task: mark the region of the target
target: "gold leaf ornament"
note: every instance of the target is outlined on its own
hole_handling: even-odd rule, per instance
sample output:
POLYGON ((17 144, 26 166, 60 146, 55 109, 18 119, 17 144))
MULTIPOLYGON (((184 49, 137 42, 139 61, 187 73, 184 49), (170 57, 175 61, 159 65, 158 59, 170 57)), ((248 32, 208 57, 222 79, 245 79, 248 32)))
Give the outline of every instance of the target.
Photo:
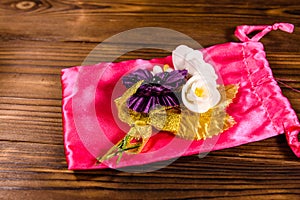
POLYGON ((122 140, 121 140, 107 152, 104 156, 97 158, 98 162, 102 162, 118 155, 119 156, 118 163, 123 153, 124 152, 134 154, 140 153, 152 134, 152 127, 160 131, 166 131, 172 133, 178 137, 189 140, 197 140, 206 139, 219 134, 233 126, 236 122, 226 111, 226 109, 235 97, 238 91, 238 85, 219 86, 218 89, 221 95, 221 100, 216 106, 204 113, 196 113, 189 110, 185 106, 168 107, 158 106, 150 111, 148 114, 144 113, 140 113, 132 110, 127 107, 127 101, 136 91, 142 85, 143 81, 140 81, 125 91, 123 95, 115 100, 116 105, 118 112, 119 119, 127 124, 131 127, 129 131, 122 140))
MULTIPOLYGON (((209 138, 222 132, 232 127, 235 123, 234 119, 229 115, 227 114, 226 109, 235 97, 238 91, 238 85, 219 86, 218 89, 221 95, 221 100, 216 106, 204 113, 196 113, 189 110, 185 106, 167 107, 159 106, 149 112, 149 114, 135 112, 127 108, 126 102, 129 97, 135 93, 135 92, 142 83, 139 82, 127 90, 124 95, 116 100, 116 104, 118 109, 120 119, 131 126, 135 127, 138 122, 141 127, 150 125, 159 130, 170 132, 181 138, 193 140, 199 140, 209 138)), ((149 128, 145 128, 145 132, 140 131, 132 136, 145 138, 149 137, 149 128)))
POLYGON ((218 89, 221 95, 221 99, 219 103, 214 107, 204 113, 196 113, 189 110, 185 108, 182 109, 180 127, 177 133, 173 133, 178 136, 185 139, 196 140, 206 139, 219 134, 233 126, 236 122, 225 110, 235 97, 238 91, 238 85, 228 85, 226 86, 219 86, 218 89))

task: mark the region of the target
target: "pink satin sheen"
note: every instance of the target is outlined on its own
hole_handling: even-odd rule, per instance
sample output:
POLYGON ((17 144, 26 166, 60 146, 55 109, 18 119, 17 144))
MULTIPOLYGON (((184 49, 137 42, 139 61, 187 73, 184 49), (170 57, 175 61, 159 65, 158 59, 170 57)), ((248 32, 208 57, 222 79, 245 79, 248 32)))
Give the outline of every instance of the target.
POLYGON ((75 67, 62 70, 62 82, 63 98, 62 105, 65 151, 69 169, 76 170, 104 168, 108 167, 113 168, 144 164, 178 157, 227 148, 265 139, 286 132, 288 142, 295 154, 300 157, 300 145, 296 135, 300 127, 298 119, 287 98, 283 96, 279 87, 274 79, 262 45, 258 40, 269 31, 278 29, 288 32, 292 32, 293 28, 292 24, 281 23, 271 26, 238 26, 235 35, 244 43, 228 43, 216 45, 202 50, 205 60, 211 63, 222 78, 223 84, 238 84, 239 88, 237 96, 227 110, 237 123, 233 127, 217 136, 207 140, 191 141, 178 138, 166 132, 160 132, 150 138, 142 153, 135 155, 124 155, 120 163, 116 166, 116 157, 102 164, 96 165, 96 157, 103 154, 115 143, 124 137, 129 127, 118 120, 113 100, 122 94, 126 90, 120 83, 120 78, 134 68, 149 68, 156 64, 167 64, 173 67, 171 56, 163 58, 148 60, 131 60, 118 63, 101 63, 93 66, 75 67), (246 36, 254 30, 262 31, 251 39, 246 36))
POLYGON ((300 143, 298 139, 298 135, 300 130, 300 125, 296 125, 298 126, 293 126, 288 128, 286 131, 286 137, 289 145, 295 154, 296 156, 300 157, 300 143))

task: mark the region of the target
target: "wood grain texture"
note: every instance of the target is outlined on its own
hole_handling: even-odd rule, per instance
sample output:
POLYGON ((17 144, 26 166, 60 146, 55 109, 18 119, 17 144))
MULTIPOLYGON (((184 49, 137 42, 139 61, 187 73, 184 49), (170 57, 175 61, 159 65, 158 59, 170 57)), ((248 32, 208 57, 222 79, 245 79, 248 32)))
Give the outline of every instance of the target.
MULTIPOLYGON (((237 147, 209 153, 205 158, 200 159, 196 156, 182 157, 170 165, 154 172, 133 174, 109 169, 103 170, 74 172, 67 170, 63 146, 61 110, 61 97, 60 70, 67 67, 80 65, 89 52, 100 42, 113 35, 132 28, 153 26, 173 29, 188 35, 205 47, 219 43, 238 40, 233 37, 235 26, 243 24, 271 24, 275 22, 290 22, 296 26, 294 34, 288 34, 274 31, 261 40, 265 45, 268 59, 275 77, 294 88, 300 90, 300 4, 298 0, 278 0, 270 1, 256 0, 234 1, 230 0, 210 1, 203 0, 173 1, 133 0, 100 1, 94 0, 81 1, 73 0, 1 0, 0 5, 0 199, 165 199, 300 199, 300 168, 299 161, 290 150, 283 135, 257 142, 237 147)), ((141 49, 121 56, 117 61, 138 58, 149 59, 155 57, 164 57, 170 53, 154 49, 141 49)), ((300 95, 280 83, 283 91, 300 117, 300 95)), ((114 47, 108 50, 110 56, 114 57, 114 47)))

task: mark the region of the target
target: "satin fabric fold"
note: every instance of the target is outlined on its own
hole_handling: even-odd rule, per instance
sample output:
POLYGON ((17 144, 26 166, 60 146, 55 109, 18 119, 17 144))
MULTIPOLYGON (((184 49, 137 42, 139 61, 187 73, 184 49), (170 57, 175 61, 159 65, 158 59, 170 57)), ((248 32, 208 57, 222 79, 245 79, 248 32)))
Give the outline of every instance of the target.
POLYGON ((286 131, 286 137, 289 145, 293 151, 296 156, 299 157, 300 157, 300 141, 298 140, 298 136, 300 129, 300 125, 295 125, 297 126, 292 126, 287 128, 286 131))
MULTIPOLYGON (((274 79, 265 54, 263 45, 255 40, 242 43, 227 43, 217 45, 201 50, 206 61, 212 64, 220 77, 219 82, 225 85, 238 84, 239 88, 237 95, 232 104, 228 107, 227 111, 236 121, 235 125, 218 136, 205 140, 193 141, 181 139, 165 132, 159 132, 151 137, 144 148, 142 153, 135 155, 124 155, 121 162, 116 166, 116 159, 112 159, 104 164, 96 165, 96 157, 104 153, 114 144, 124 137, 129 128, 117 119, 115 106, 113 100, 124 92, 126 88, 121 86, 120 81, 123 76, 133 69, 142 66, 150 67, 157 64, 173 66, 171 55, 163 58, 148 60, 133 60, 116 63, 103 63, 91 66, 75 67, 62 70, 62 82, 63 96, 62 107, 65 149, 69 169, 76 170, 104 168, 108 167, 113 168, 144 164, 184 156, 215 150, 223 149, 261 140, 284 133, 287 127, 299 127, 299 121, 287 98, 283 96, 281 90, 274 79)), ((289 129, 289 133, 295 134, 296 129, 289 129)), ((290 142, 291 146, 296 144, 293 137, 290 142)), ((298 149, 295 153, 300 154, 298 149)))
POLYGON ((257 42, 264 36, 268 33, 273 30, 281 30, 285 32, 292 33, 294 29, 294 25, 293 24, 285 23, 276 23, 273 25, 266 25, 254 26, 242 25, 237 27, 235 32, 235 36, 240 39, 240 41, 244 42, 253 41, 257 42), (250 39, 247 35, 255 31, 262 31, 260 32, 259 32, 251 38, 250 39))

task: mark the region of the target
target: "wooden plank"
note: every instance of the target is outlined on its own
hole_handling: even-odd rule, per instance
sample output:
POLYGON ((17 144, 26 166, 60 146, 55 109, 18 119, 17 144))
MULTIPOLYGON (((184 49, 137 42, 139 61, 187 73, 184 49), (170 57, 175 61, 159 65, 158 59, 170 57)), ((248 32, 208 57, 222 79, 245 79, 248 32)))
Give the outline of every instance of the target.
MULTIPOLYGON (((210 153, 200 160, 197 155, 180 158, 170 165, 153 172, 133 174, 110 169, 89 171, 68 171, 64 153, 61 112, 61 94, 60 73, 61 69, 73 66, 79 66, 93 49, 104 40, 120 32, 139 27, 163 27, 182 32, 199 42, 204 47, 225 42, 238 41, 233 34, 236 26, 243 24, 270 24, 281 21, 293 23, 295 27, 294 35, 277 31, 272 32, 262 40, 267 52, 267 56, 275 78, 279 80, 283 93, 290 101, 299 118, 300 115, 300 95, 289 87, 300 90, 300 60, 299 35, 300 3, 296 0, 278 0, 263 2, 258 0, 242 1, 220 0, 221 1, 189 0, 185 1, 175 0, 170 1, 136 0, 99 1, 95 0, 80 1, 70 0, 30 0, 26 1, 2 0, 0 4, 0 199, 129 199, 205 199, 209 198, 220 199, 298 199, 300 195, 300 170, 299 161, 293 154, 288 146, 284 134, 266 140, 210 153)), ((137 46, 126 41, 116 43, 106 48, 107 55, 93 58, 94 63, 100 58, 110 60, 114 58, 118 61, 140 58, 147 59, 167 56, 171 52, 155 49, 139 49, 119 57, 115 51, 122 45, 137 46)), ((165 164, 158 162, 152 166, 159 168, 165 164)), ((157 48, 163 48, 167 44, 157 44, 157 48)), ((139 44, 146 44, 142 39, 139 44)), ((174 37, 175 42, 179 39, 174 37)))

